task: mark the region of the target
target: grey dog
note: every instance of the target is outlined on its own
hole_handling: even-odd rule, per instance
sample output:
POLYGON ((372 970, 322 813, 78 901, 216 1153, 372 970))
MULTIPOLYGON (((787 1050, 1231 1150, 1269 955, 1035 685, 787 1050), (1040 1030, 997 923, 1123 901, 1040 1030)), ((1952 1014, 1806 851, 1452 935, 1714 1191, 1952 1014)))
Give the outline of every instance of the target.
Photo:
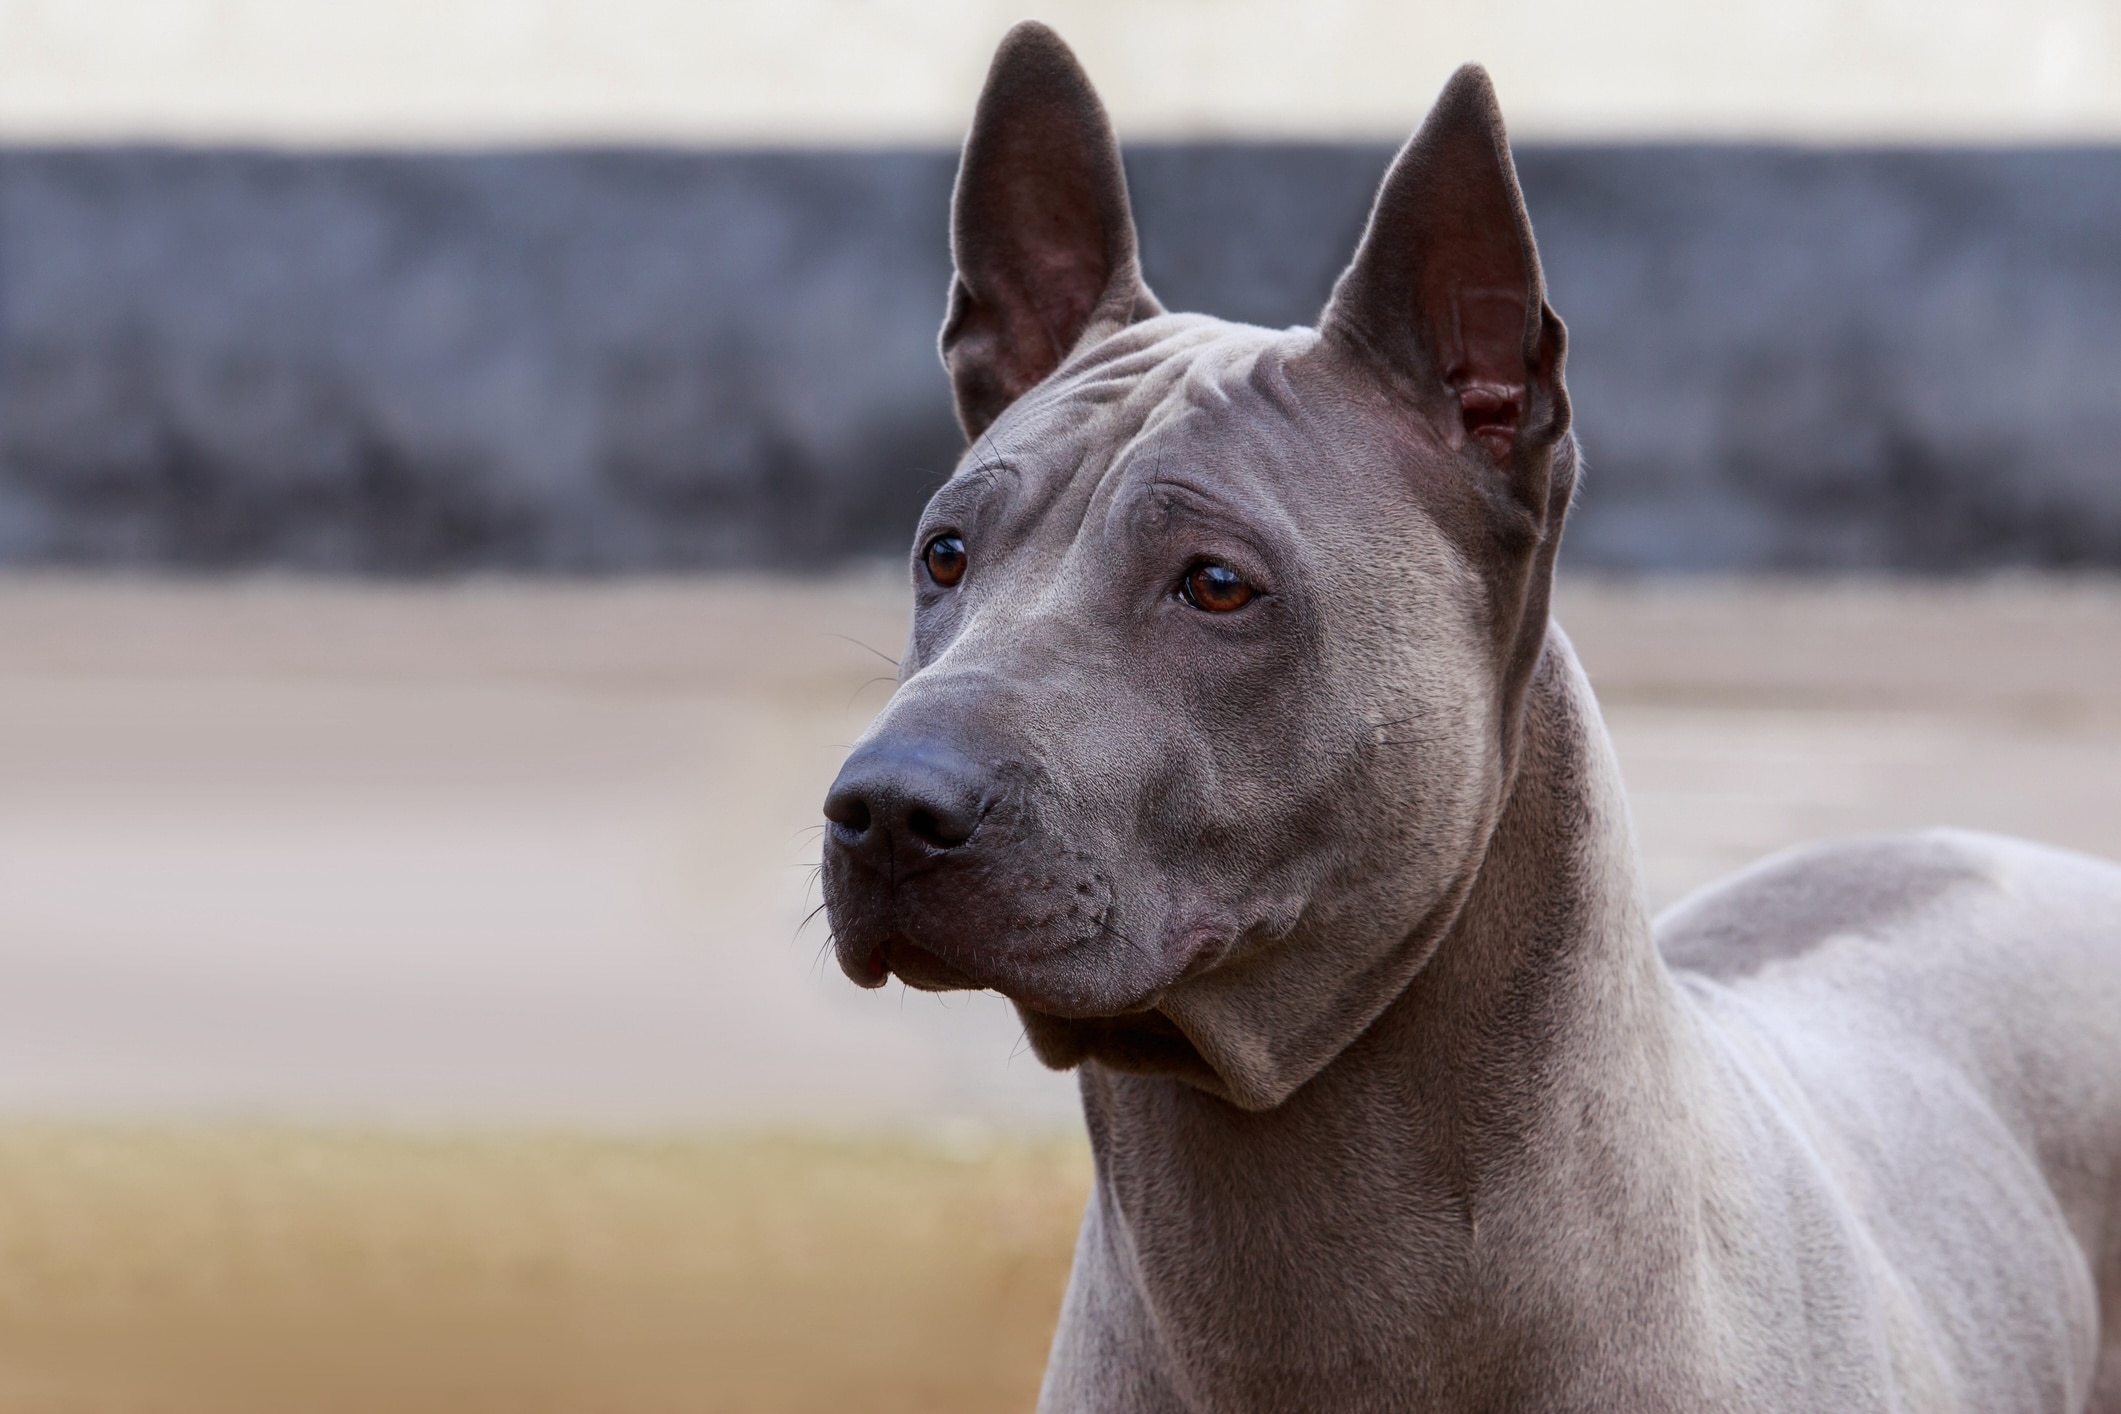
POLYGON ((943 353, 970 448, 922 518, 912 567, 917 606, 897 693, 849 757, 827 801, 826 896, 840 965, 862 985, 995 989, 1012 999, 1043 1062, 1078 1069, 1097 1173, 1040 1404, 1045 1411, 2121 1411, 2121 868, 2030 844, 1944 831, 1825 846, 1768 861, 1649 920, 1621 784, 1595 701, 1548 604, 1556 551, 1577 476, 1563 350, 1489 80, 1463 68, 1389 170, 1358 248, 1315 329, 1272 331, 1164 311, 1141 278, 1117 143, 1092 87, 1057 36, 1026 24, 1002 42, 961 159, 943 353))

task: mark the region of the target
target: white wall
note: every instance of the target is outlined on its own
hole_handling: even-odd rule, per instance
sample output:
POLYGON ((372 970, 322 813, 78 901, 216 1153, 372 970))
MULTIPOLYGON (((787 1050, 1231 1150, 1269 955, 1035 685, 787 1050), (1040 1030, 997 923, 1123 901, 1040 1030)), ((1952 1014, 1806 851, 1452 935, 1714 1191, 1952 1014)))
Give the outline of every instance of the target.
MULTIPOLYGON (((884 142, 954 140, 996 37, 1027 10, 1026 0, 244 0, 0 0, 0 141, 150 139, 379 145, 599 141, 884 142)), ((1396 136, 1410 128, 1452 65, 1479 58, 1494 70, 1519 136, 1704 136, 2005 141, 2121 138, 2121 4, 2114 0, 1509 0, 1306 0, 1052 0, 1036 9, 1081 49, 1128 135, 1396 136)))

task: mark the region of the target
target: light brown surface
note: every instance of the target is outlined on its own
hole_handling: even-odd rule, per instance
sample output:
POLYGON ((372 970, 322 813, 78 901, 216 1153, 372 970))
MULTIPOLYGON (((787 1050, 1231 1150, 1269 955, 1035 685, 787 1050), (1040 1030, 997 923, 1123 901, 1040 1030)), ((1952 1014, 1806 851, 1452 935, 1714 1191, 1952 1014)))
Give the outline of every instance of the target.
POLYGON ((129 1133, 38 1127, 0 1133, 0 1411, 9 1414, 986 1414, 1030 1408, 1055 1316, 1088 1177, 1087 1150, 1073 1142, 1018 1143, 977 1151, 898 1141, 359 1138, 280 1131, 129 1133))
MULTIPOLYGON (((818 805, 844 748, 886 696, 906 610, 897 570, 837 580, 377 586, 0 581, 0 1113, 590 1126, 1073 1127, 1073 1088, 1022 1054, 1013 1018, 997 1000, 860 993, 840 978, 808 913, 818 805)), ((2121 857, 2121 589, 2108 582, 1912 586, 1678 583, 1565 586, 1558 608, 1600 690, 1631 788, 1653 899, 1660 903, 1773 849, 1830 834, 1937 823, 1995 828, 2121 857)))

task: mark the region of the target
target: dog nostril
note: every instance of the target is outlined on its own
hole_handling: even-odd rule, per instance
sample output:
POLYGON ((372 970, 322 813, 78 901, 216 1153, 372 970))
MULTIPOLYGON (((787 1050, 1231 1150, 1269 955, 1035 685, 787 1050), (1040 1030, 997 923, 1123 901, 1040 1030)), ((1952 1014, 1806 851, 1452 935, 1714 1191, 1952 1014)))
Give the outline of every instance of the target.
POLYGON ((825 812, 827 819, 844 835, 857 838, 866 834, 872 822, 871 812, 865 800, 857 798, 835 798, 828 800, 825 812))
POLYGON ((944 819, 926 808, 914 808, 906 816, 906 829, 909 834, 933 848, 948 849, 965 843, 971 832, 962 822, 944 819))
POLYGON ((945 742, 874 742, 851 757, 824 800, 823 813, 828 823, 826 837, 832 848, 877 865, 891 858, 894 850, 913 851, 906 858, 944 853, 969 843, 986 807, 981 771, 945 742))

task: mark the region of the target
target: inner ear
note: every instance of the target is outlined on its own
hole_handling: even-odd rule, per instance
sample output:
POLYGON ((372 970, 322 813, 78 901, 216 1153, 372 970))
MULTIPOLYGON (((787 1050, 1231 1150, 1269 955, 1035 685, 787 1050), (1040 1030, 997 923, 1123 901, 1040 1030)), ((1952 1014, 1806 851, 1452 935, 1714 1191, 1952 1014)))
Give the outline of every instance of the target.
POLYGON ((1520 346, 1527 302, 1522 291, 1505 287, 1459 288, 1446 300, 1450 318, 1433 331, 1439 353, 1437 375, 1457 400, 1461 426, 1468 438, 1482 444, 1498 461, 1505 461, 1521 429, 1527 392, 1527 370, 1522 357, 1495 357, 1503 349, 1515 355, 1520 346))
POLYGON ((1051 373, 1087 333, 1161 312, 1140 279, 1135 238, 1118 146, 1105 111, 1072 52, 1049 28, 1028 21, 1012 29, 997 50, 961 160, 953 204, 952 254, 956 271, 940 343, 962 426, 976 438, 1007 406, 1051 373))
POLYGON ((1469 64, 1452 77, 1423 126, 1396 159, 1382 186, 1354 260, 1337 284, 1321 326, 1352 341, 1455 410, 1458 435, 1505 463, 1533 415, 1542 379, 1559 373, 1545 350, 1544 284, 1492 88, 1483 70, 1469 64))

